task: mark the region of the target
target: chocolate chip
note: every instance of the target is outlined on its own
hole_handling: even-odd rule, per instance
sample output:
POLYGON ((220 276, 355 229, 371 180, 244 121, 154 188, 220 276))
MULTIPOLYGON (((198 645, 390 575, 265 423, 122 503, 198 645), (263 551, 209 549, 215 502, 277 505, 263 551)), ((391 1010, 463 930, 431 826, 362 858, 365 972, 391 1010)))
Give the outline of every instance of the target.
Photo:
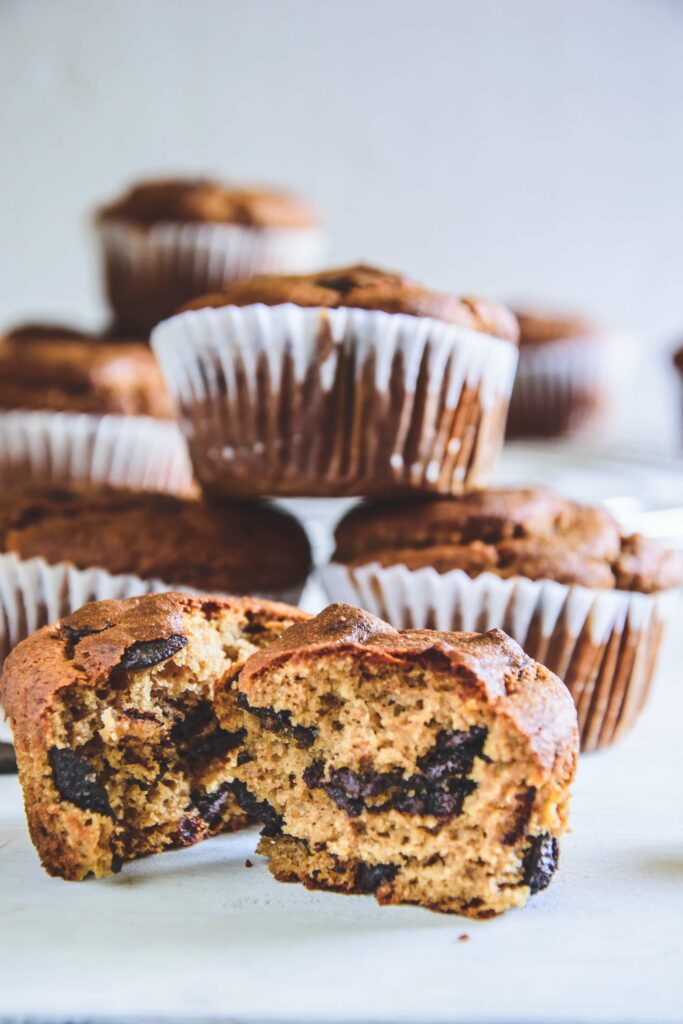
POLYGON ((545 889, 549 884, 558 864, 559 856, 559 846, 556 838, 548 834, 543 834, 533 837, 529 837, 527 850, 523 859, 523 884, 528 885, 532 894, 545 889))
POLYGON ((245 862, 245 867, 247 868, 251 868, 254 866, 252 861, 250 859, 246 859, 245 862))
POLYGON ((276 711, 272 708, 252 707, 244 693, 238 692, 237 697, 237 703, 240 708, 258 718, 265 729, 291 736, 300 747, 308 748, 313 744, 318 734, 317 727, 292 724, 290 710, 276 711))
POLYGON ((11 744, 0 743, 0 774, 16 774, 18 770, 13 748, 11 744))
POLYGON ((204 793, 200 795, 193 794, 192 799, 203 820, 205 821, 209 828, 213 828, 220 820, 222 813, 230 798, 231 792, 231 788, 229 783, 225 783, 212 793, 204 793))
POLYGON ((72 749, 52 747, 48 752, 48 758, 52 771, 55 786, 60 796, 65 800, 84 810, 114 818, 106 789, 98 779, 94 768, 85 758, 77 754, 72 749))
POLYGON ((128 670, 137 670, 152 667, 168 659, 188 644, 188 637, 178 634, 172 634, 168 637, 155 640, 136 642, 129 646, 123 655, 119 664, 120 668, 128 670))
POLYGON ((262 835, 267 837, 280 835, 282 831, 283 819, 268 802, 264 800, 260 801, 253 795, 241 781, 235 780, 230 785, 232 791, 236 798, 239 805, 249 816, 257 819, 263 824, 262 835))
POLYGON ((536 787, 529 787, 522 793, 517 794, 516 805, 513 815, 513 824, 509 831, 505 834, 502 840, 504 845, 514 845, 524 837, 528 826, 536 794, 536 787))
POLYGON ((354 883, 354 887, 357 892, 364 893, 375 893, 380 885, 393 880, 398 872, 399 866, 395 864, 371 864, 360 861, 356 869, 354 883))
POLYGON ((202 817, 195 818, 188 816, 183 816, 179 823, 177 833, 178 840, 182 846, 191 846, 198 842, 206 833, 206 823, 202 817))
POLYGON ((432 782, 439 781, 446 776, 459 775, 468 775, 472 769, 474 758, 479 757, 490 763, 490 759, 482 753, 487 736, 487 728, 476 726, 467 731, 451 730, 443 730, 438 733, 435 745, 417 761, 417 766, 428 781, 432 782))
POLYGON ((342 293, 346 293, 357 286, 357 280, 351 275, 341 274, 335 277, 327 275, 323 275, 320 279, 320 283, 324 288, 334 290, 342 293))
POLYGON ((465 776, 472 770, 474 757, 490 760, 483 752, 488 730, 474 726, 470 731, 440 731, 434 746, 416 762, 421 771, 405 778, 400 770, 385 772, 367 771, 359 773, 347 768, 331 768, 325 781, 325 764, 317 760, 303 772, 303 781, 308 787, 325 791, 335 804, 352 818, 357 817, 364 811, 372 815, 391 809, 410 815, 432 815, 444 819, 461 815, 465 798, 476 789, 476 783, 465 776), (384 795, 387 799, 377 802, 376 798, 384 795))
POLYGON ((113 628, 112 624, 99 628, 84 627, 79 630, 67 624, 63 624, 60 631, 66 639, 66 655, 69 660, 73 659, 75 648, 80 641, 87 637, 98 634, 113 628))
POLYGON ((241 745, 245 736, 245 730, 230 732, 219 727, 210 701, 201 701, 174 725, 171 731, 171 737, 178 747, 179 751, 188 762, 193 765, 201 761, 207 761, 220 757, 241 745))

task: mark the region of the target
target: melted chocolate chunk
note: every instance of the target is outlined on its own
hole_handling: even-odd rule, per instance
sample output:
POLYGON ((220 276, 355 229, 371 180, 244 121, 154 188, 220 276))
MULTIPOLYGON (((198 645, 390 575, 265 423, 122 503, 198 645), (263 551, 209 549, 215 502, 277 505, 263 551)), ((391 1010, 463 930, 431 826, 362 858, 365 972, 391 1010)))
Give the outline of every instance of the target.
POLYGON ((138 641, 129 646, 123 655, 119 664, 120 668, 128 670, 137 670, 152 667, 168 659, 188 644, 188 637, 178 634, 172 634, 168 637, 156 640, 144 641, 138 641))
POLYGON ((193 845, 203 837, 206 831, 206 822, 202 817, 196 818, 188 816, 183 816, 179 823, 177 835, 181 845, 185 846, 189 846, 193 845))
POLYGON ((517 801, 517 805, 514 812, 513 824, 509 831, 504 836, 502 841, 504 845, 514 845, 524 837, 528 826, 536 794, 536 787, 529 787, 522 793, 518 794, 517 801))
POLYGON ((106 789, 98 779, 93 767, 87 760, 68 748, 52 747, 48 752, 48 758, 52 771, 55 786, 60 796, 65 800, 84 810, 114 818, 106 789))
POLYGON ((239 805, 249 816, 257 819, 263 824, 262 835, 268 837, 282 834, 283 819, 268 802, 264 800, 260 801, 253 795, 241 781, 235 780, 229 785, 239 805))
POLYGON ((202 761, 207 761, 223 756, 240 745, 245 737, 245 731, 230 732, 220 728, 211 705, 208 701, 200 701, 184 718, 175 724, 171 732, 172 739, 178 746, 180 754, 192 764, 202 761))
POLYGON ((193 801, 202 818, 210 828, 217 824, 226 805, 231 795, 231 787, 229 783, 225 783, 212 793, 205 793, 201 795, 193 795, 193 801))
POLYGON ((86 637, 98 634, 112 628, 112 624, 101 628, 94 628, 86 627, 78 629, 65 624, 61 628, 61 633, 66 637, 66 655, 69 660, 73 659, 75 648, 80 641, 86 637))
POLYGON ((556 838, 546 833, 533 837, 529 837, 529 844, 523 859, 523 884, 528 885, 532 895, 548 886, 557 867, 559 858, 559 846, 556 838))
POLYGON ((438 733, 435 745, 417 761, 417 765, 427 781, 436 782, 453 775, 466 776, 471 772, 475 756, 490 763, 490 758, 483 754, 483 749, 487 736, 487 728, 476 726, 467 731, 443 730, 438 733))
POLYGON ((252 707, 243 693, 237 693, 237 703, 240 708, 258 718, 265 729, 291 736, 302 748, 310 747, 314 742, 318 734, 318 729, 314 726, 293 725, 291 719, 291 712, 287 710, 276 711, 272 708, 252 707))
POLYGON ((358 817, 362 812, 379 813, 391 809, 410 815, 432 815, 445 819, 461 814, 465 798, 476 789, 476 783, 467 777, 472 768, 475 757, 490 760, 482 753, 487 733, 485 728, 475 727, 468 732, 454 731, 439 732, 435 745, 416 762, 421 771, 405 778, 401 771, 378 772, 370 771, 359 773, 347 768, 331 769, 325 782, 325 764, 317 760, 303 772, 303 779, 308 788, 324 790, 337 806, 351 817, 358 817), (375 800, 386 794, 386 800, 375 800))
POLYGON ((375 893, 379 887, 383 883, 392 881, 398 872, 399 866, 395 864, 371 864, 361 861, 358 865, 356 870, 354 884, 356 891, 363 893, 375 893))

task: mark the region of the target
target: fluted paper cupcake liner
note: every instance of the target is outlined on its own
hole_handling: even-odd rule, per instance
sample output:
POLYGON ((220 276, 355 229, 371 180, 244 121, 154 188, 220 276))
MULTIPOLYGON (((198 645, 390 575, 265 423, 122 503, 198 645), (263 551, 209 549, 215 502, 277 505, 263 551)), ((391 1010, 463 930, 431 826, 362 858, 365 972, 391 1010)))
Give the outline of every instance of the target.
POLYGON ((289 303, 273 307, 257 304, 245 307, 209 308, 186 312, 161 323, 152 333, 152 344, 180 413, 196 475, 203 486, 222 493, 318 496, 422 492, 455 493, 488 483, 500 450, 517 355, 517 346, 477 331, 433 319, 359 309, 302 308, 289 303))
POLYGON ((520 347, 519 361, 510 404, 507 431, 508 437, 541 436, 558 436, 585 432, 606 419, 611 394, 619 390, 610 386, 610 377, 616 377, 626 361, 624 352, 617 350, 617 339, 606 336, 602 338, 562 339, 541 344, 528 344, 520 347))
POLYGON ((355 568, 333 562, 318 569, 322 586, 331 601, 345 602, 372 612, 398 628, 428 628, 450 631, 485 631, 498 626, 514 638, 530 656, 544 664, 565 681, 577 705, 583 751, 591 751, 611 744, 632 726, 647 697, 665 624, 680 598, 677 590, 652 595, 614 590, 604 590, 517 577, 506 580, 487 572, 473 579, 460 569, 441 574, 431 567, 412 570, 403 565, 384 567, 375 562, 355 568))
POLYGON ((254 228, 239 225, 204 223, 162 223, 146 228, 120 221, 103 220, 96 224, 103 256, 106 285, 110 304, 119 325, 131 330, 147 330, 192 298, 214 291, 219 291, 232 282, 263 273, 300 273, 312 270, 319 265, 324 251, 324 235, 319 228, 254 228))
POLYGON ((192 471, 185 442, 176 423, 144 416, 100 415, 82 413, 17 410, 0 413, 0 484, 14 483, 18 480, 39 483, 91 483, 129 489, 185 494, 192 490, 193 482, 192 471))
MULTIPOLYGON (((71 614, 88 602, 110 599, 120 599, 173 590, 196 593, 196 589, 182 584, 165 582, 155 579, 145 579, 133 574, 113 574, 101 568, 81 569, 68 562, 50 564, 41 557, 22 559, 13 552, 0 554, 0 670, 5 659, 13 647, 43 626, 71 614)), ((261 597, 296 605, 303 589, 303 580, 300 586, 258 593, 261 597)), ((4 721, 0 707, 0 742, 11 742, 10 726, 4 721)))

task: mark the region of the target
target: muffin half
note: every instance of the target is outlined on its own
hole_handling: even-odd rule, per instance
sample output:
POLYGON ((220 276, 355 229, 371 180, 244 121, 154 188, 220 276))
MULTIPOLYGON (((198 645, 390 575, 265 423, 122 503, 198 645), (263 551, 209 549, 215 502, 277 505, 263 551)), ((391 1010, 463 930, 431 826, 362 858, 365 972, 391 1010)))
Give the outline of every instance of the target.
POLYGON ((211 834, 242 827, 250 821, 232 793, 229 785, 242 734, 221 729, 214 712, 213 697, 215 686, 253 652, 305 615, 290 607, 265 601, 166 594, 89 604, 75 614, 40 630, 17 648, 6 662, 0 685, 0 695, 12 723, 20 778, 31 836, 46 872, 72 881, 117 872, 126 861, 168 849, 193 845, 211 834))
POLYGON ((560 837, 566 826, 569 788, 574 775, 578 743, 575 708, 564 685, 497 629, 485 634, 396 631, 379 619, 353 608, 334 605, 309 622, 294 626, 246 662, 235 683, 217 688, 216 711, 225 729, 240 721, 246 733, 235 766, 234 793, 244 809, 264 822, 259 851, 269 857, 272 874, 284 881, 300 880, 308 887, 355 893, 374 893, 380 903, 414 903, 437 910, 484 918, 525 903, 529 896, 548 885, 557 865, 560 837))

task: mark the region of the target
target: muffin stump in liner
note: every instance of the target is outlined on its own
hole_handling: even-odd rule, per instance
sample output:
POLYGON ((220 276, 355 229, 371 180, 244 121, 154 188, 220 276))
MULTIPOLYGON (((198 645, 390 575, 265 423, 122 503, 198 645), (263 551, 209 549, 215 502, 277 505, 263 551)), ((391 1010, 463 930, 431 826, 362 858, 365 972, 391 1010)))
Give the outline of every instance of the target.
POLYGON ((124 221, 102 219, 96 225, 103 257, 105 281, 109 302, 118 324, 130 329, 148 330, 189 300, 200 295, 221 290, 235 281, 263 273, 306 272, 318 265, 324 251, 324 235, 319 228, 252 227, 233 224, 167 222, 146 226, 124 221))
POLYGON ((322 496, 422 492, 456 493, 488 482, 500 449, 517 357, 516 345, 481 332, 430 318, 346 308, 305 308, 286 303, 279 306, 231 306, 188 311, 161 323, 152 334, 152 344, 182 418, 196 477, 208 491, 220 493, 322 496))
MULTIPOLYGON (((0 671, 6 657, 15 646, 41 627, 71 614, 88 602, 109 599, 119 599, 173 590, 196 593, 196 588, 141 577, 131 574, 112 574, 101 568, 80 569, 71 563, 50 564, 41 557, 22 559, 12 552, 0 554, 0 671)), ((304 585, 303 581, 300 586, 259 594, 262 598, 275 600, 294 605, 299 601, 304 585)), ((11 742, 10 726, 5 722, 0 707, 0 742, 11 742)))
POLYGON ((175 422, 145 416, 99 415, 83 413, 13 410, 0 413, 0 484, 25 483, 61 483, 76 482, 102 484, 118 488, 155 491, 183 495, 193 491, 193 477, 185 443, 175 422))
POLYGON ((521 346, 517 371, 512 393, 506 432, 508 438, 537 437, 555 437, 584 432, 604 420, 609 402, 608 385, 612 367, 617 368, 622 356, 609 359, 613 345, 605 338, 562 339, 521 346))
POLYGON ((396 629, 425 628, 452 631, 485 631, 498 626, 515 639, 529 655, 563 679, 577 704, 582 751, 593 751, 612 744, 631 728, 645 703, 652 680, 664 627, 679 599, 678 590, 647 594, 615 590, 597 590, 578 585, 567 585, 548 580, 535 581, 521 577, 505 579, 488 572, 473 579, 460 569, 441 574, 431 567, 412 570, 402 565, 383 567, 377 562, 353 568, 335 562, 317 570, 329 601, 350 603, 388 620, 396 629))

